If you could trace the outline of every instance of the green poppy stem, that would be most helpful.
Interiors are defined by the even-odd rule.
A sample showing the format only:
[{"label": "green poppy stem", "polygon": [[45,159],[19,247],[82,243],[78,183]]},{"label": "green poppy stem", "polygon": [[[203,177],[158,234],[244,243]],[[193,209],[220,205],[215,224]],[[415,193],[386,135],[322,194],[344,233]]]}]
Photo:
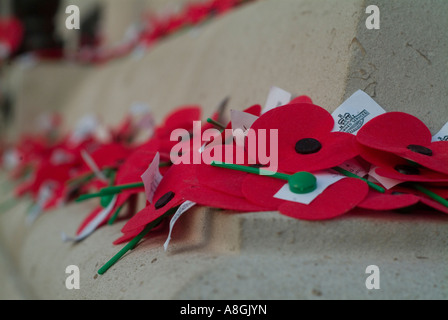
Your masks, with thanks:
[{"label": "green poppy stem", "polygon": [[264,175],[275,178],[284,180],[289,181],[290,177],[290,175],[285,174],[266,170],[258,168],[250,167],[241,165],[231,164],[220,162],[213,161],[211,164],[212,166],[229,169],[249,173],[260,175]]},{"label": "green poppy stem", "polygon": [[234,164],[230,164],[218,162],[212,162],[211,165],[214,166],[229,169],[240,171],[253,174],[261,175],[265,175],[270,177],[287,181],[289,186],[290,191],[297,194],[307,194],[313,192],[317,187],[317,181],[316,177],[312,174],[308,172],[298,172],[292,175],[285,174],[266,170],[262,169],[239,165]]},{"label": "green poppy stem", "polygon": [[208,117],[207,122],[213,125],[221,130],[225,130],[226,128],[225,126],[218,122],[210,118],[209,119]]},{"label": "green poppy stem", "polygon": [[114,256],[102,267],[98,270],[98,274],[102,275],[116,263],[122,257],[129,251],[134,249],[139,242],[155,227],[165,218],[170,215],[174,213],[177,209],[177,207],[169,210],[163,215],[157,219],[147,225],[141,233],[140,233],[133,239]]},{"label": "green poppy stem", "polygon": [[410,185],[415,189],[423,193],[432,199],[436,201],[444,206],[448,208],[448,200],[447,200],[433,192],[426,188],[418,184],[414,183]]},{"label": "green poppy stem", "polygon": [[120,193],[124,190],[134,189],[144,187],[144,183],[135,183],[133,184],[129,184],[125,185],[115,186],[108,187],[101,189],[99,193],[85,194],[80,196],[76,201],[76,202],[80,202],[88,199],[106,196],[109,195],[114,195]]},{"label": "green poppy stem", "polygon": [[349,171],[339,167],[334,167],[333,169],[338,172],[348,177],[355,178],[359,179],[366,182],[370,188],[371,188],[381,193],[385,193],[385,189],[383,187],[379,186],[372,182],[367,180],[367,179],[360,177],[353,173]]},{"label": "green poppy stem", "polygon": [[111,218],[109,219],[108,224],[109,225],[113,225],[115,222],[124,206],[125,205],[123,205],[119,207],[115,212]]},{"label": "green poppy stem", "polygon": [[134,183],[132,184],[122,185],[118,186],[114,186],[108,187],[101,189],[100,193],[105,193],[110,194],[110,193],[114,194],[122,192],[124,190],[126,190],[140,188],[144,187],[144,183]]}]

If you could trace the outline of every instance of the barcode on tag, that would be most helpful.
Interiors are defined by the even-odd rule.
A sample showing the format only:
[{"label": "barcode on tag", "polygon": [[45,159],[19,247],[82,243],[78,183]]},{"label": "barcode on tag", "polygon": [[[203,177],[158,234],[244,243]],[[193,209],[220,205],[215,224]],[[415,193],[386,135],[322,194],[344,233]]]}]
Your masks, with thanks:
[{"label": "barcode on tag", "polygon": [[448,141],[448,122],[447,122],[438,133],[433,136],[432,141],[433,142],[444,141]]},{"label": "barcode on tag", "polygon": [[332,114],[335,124],[333,131],[336,132],[347,132],[356,135],[363,125],[372,119],[387,112],[367,94],[360,89],[349,98],[338,107]]},{"label": "barcode on tag", "polygon": [[366,170],[366,169],[358,159],[354,158],[349,160],[348,160],[341,164],[339,167],[348,171],[360,177],[364,177],[368,174],[368,170]]}]

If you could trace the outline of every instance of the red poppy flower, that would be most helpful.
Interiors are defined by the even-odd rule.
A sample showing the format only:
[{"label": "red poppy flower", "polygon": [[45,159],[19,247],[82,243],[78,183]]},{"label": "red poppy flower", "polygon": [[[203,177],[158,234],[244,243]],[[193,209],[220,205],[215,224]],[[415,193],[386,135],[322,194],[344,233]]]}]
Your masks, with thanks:
[{"label": "red poppy flower", "polygon": [[[140,147],[129,156],[117,172],[115,184],[116,186],[141,182],[141,177],[153,160],[157,152],[158,140],[152,139]],[[144,193],[144,187],[124,190],[118,194],[116,207],[118,208],[125,204],[130,198],[133,195]],[[163,176],[170,166],[161,166],[159,169]],[[130,213],[131,217],[134,214]]]},{"label": "red poppy flower", "polygon": [[183,196],[180,191],[190,188],[191,184],[190,180],[195,179],[194,174],[193,165],[188,165],[180,164],[171,166],[166,172],[156,190],[153,197],[154,201],[141,210],[128,221],[122,229],[123,234],[138,234],[138,232],[148,224],[159,218],[172,209],[178,206],[186,200]]},{"label": "red poppy flower", "polygon": [[299,96],[290,101],[289,105],[290,104],[294,104],[305,103],[313,104],[313,103],[312,99],[308,96],[304,95],[300,95],[302,96]]},{"label": "red poppy flower", "polygon": [[[196,106],[187,106],[175,110],[168,115],[163,123],[156,128],[154,136],[129,155],[129,150],[119,144],[117,145],[113,144],[109,145],[107,149],[98,149],[99,156],[98,160],[101,165],[107,165],[103,160],[108,159],[107,166],[116,163],[116,159],[123,160],[117,167],[118,169],[113,186],[117,186],[141,182],[141,176],[146,170],[152,161],[157,152],[161,153],[161,160],[165,162],[170,162],[168,150],[173,143],[170,139],[171,131],[180,128],[187,130],[192,127],[193,121],[200,120],[201,108]],[[130,200],[132,196],[144,192],[143,186],[138,188],[128,189],[124,190],[117,195],[116,203],[108,216],[105,216],[102,222],[98,226],[105,224],[110,218],[113,213],[124,205]],[[92,212],[81,224],[80,230],[98,215],[99,210]],[[162,166],[160,170],[162,174],[169,170],[169,166]],[[108,150],[111,151],[115,148],[118,148],[113,156],[108,155]],[[134,212],[128,212],[128,216],[132,216]]]},{"label": "red poppy flower", "polygon": [[162,124],[156,128],[153,138],[160,141],[159,151],[161,156],[168,155],[168,158],[172,148],[179,142],[177,141],[171,141],[171,135],[174,129],[183,129],[191,133],[193,129],[193,125],[194,121],[200,121],[201,117],[202,111],[200,106],[184,106],[177,109],[172,112],[167,116]]},{"label": "red poppy flower", "polygon": [[[141,176],[153,159],[157,152],[158,140],[152,139],[135,150],[126,158],[124,159],[124,163],[119,166],[115,178],[114,186],[123,185],[136,183],[141,181]],[[142,187],[138,188],[124,190],[117,195],[116,201],[113,207],[110,211],[108,215],[103,218],[99,223],[97,227],[101,227],[108,221],[116,211],[127,203],[131,205],[126,216],[131,216],[135,214],[135,209],[131,204],[136,200],[133,196],[138,194],[144,192],[144,188]],[[78,234],[94,219],[96,218],[103,209],[102,207],[98,207],[82,221],[78,229]]]},{"label": "red poppy flower", "polygon": [[382,211],[395,210],[405,208],[413,205],[419,202],[420,198],[414,194],[408,193],[399,192],[397,188],[386,190],[386,193],[381,193],[374,190],[370,189],[368,194],[366,198],[357,206],[364,209]]},{"label": "red poppy flower", "polygon": [[185,13],[187,18],[187,22],[193,25],[199,24],[209,17],[210,11],[210,4],[206,2],[202,3],[191,3],[187,5]]},{"label": "red poppy flower", "polygon": [[[197,179],[197,184],[204,188],[208,188],[227,195],[241,198],[245,198],[241,189],[242,183],[248,174],[244,172],[233,170],[227,170],[211,166],[209,162],[194,165],[195,175]],[[238,146],[234,143],[224,145],[218,145],[210,148],[214,150],[207,149],[203,152],[212,153],[220,152],[219,162],[224,162],[249,166],[248,156],[244,148]],[[211,157],[217,157],[217,154],[210,154]],[[202,197],[200,194],[194,197]],[[218,204],[217,207],[221,207]]]},{"label": "red poppy flower", "polygon": [[379,175],[391,179],[400,180],[404,182],[410,181],[432,183],[448,183],[448,175],[438,172],[429,169],[415,164],[393,153],[382,151],[361,145],[359,145],[358,148],[361,157],[376,167],[375,172]]},{"label": "red poppy flower", "polygon": [[376,117],[364,125],[357,134],[357,140],[360,144],[373,149],[381,151],[388,152],[405,159],[410,160],[424,167],[444,174],[448,174],[448,142],[444,141],[432,142],[431,132],[423,122],[417,118],[409,114],[401,112],[389,112]]},{"label": "red poppy flower", "polygon": [[[140,234],[145,228],[146,227],[142,227],[131,231],[127,233],[125,233],[120,237],[113,242],[114,245],[118,245],[129,242],[130,241]],[[147,235],[147,237],[158,237],[156,236],[167,234],[169,229],[169,225],[168,221],[165,219],[161,221],[159,225],[153,228]]]},{"label": "red poppy flower", "polygon": [[163,216],[170,210],[180,205],[187,200],[194,202],[198,205],[231,210],[238,212],[250,212],[267,211],[267,209],[252,203],[243,198],[224,193],[216,190],[199,185],[195,175],[196,171],[194,170],[197,165],[192,164],[186,165],[181,164],[177,165],[173,165],[167,172],[163,178],[154,195],[154,202],[148,205],[129,220],[121,231],[125,234],[113,243],[118,244],[131,239],[138,235],[144,228],[148,224]]},{"label": "red poppy flower", "polygon": [[[398,186],[386,191],[385,193],[380,193],[370,188],[368,196],[357,206],[364,209],[379,211],[384,211],[402,209],[421,203],[443,213],[448,214],[448,208],[445,206],[417,190],[400,186]],[[431,191],[446,199],[448,198],[448,193],[446,189],[429,188]]]},{"label": "red poppy flower", "polygon": [[[209,161],[194,165],[195,173],[199,185],[219,191],[231,195],[238,197],[243,197],[241,190],[241,183],[246,173],[235,171],[227,171],[211,166]],[[219,151],[220,157],[219,161],[245,165],[248,165],[248,156],[245,149],[236,145],[231,134],[232,124],[230,121],[221,135],[221,144],[207,144],[202,153],[201,160],[202,161],[207,157],[213,158],[216,160],[219,155],[215,154]],[[242,111],[256,116],[260,116],[262,109],[260,105],[254,105]],[[197,151],[189,147],[190,159],[194,158],[192,154]]]},{"label": "red poppy flower", "polygon": [[[266,208],[251,203],[244,198],[241,189],[241,185],[246,173],[232,170],[225,170],[211,166],[210,163],[213,160],[245,165],[249,163],[248,155],[245,149],[236,145],[232,137],[228,136],[230,131],[224,131],[221,135],[221,142],[225,143],[228,137],[230,141],[225,144],[208,144],[203,151],[200,157],[203,162],[199,164],[193,164],[195,179],[191,179],[191,188],[181,191],[185,198],[198,204],[203,206],[214,207],[239,212],[262,211],[266,211]],[[254,115],[259,116],[261,112],[261,105],[254,105],[242,111]],[[230,121],[225,129],[232,129],[232,124]],[[198,151],[190,149],[190,154]]]},{"label": "red poppy flower", "polygon": [[52,164],[47,160],[40,163],[30,180],[19,185],[15,190],[16,197],[29,193],[36,202],[37,200],[42,186],[49,183],[51,184],[51,190],[52,194],[50,200],[49,198],[43,206],[48,209],[57,205],[62,198],[65,188],[66,181],[73,177],[71,164],[57,165],[56,166]]},{"label": "red poppy flower", "polygon": [[[226,193],[209,187],[198,182],[197,170],[201,171],[200,168],[209,169],[202,166],[205,164],[179,164],[173,165],[167,170],[154,194],[154,202],[147,206],[128,221],[122,230],[126,239],[132,238],[132,235],[136,235],[141,231],[144,226],[161,217],[169,210],[188,200],[196,203],[200,205],[215,207],[238,211],[267,211],[262,207],[249,202],[241,194],[237,195]],[[228,175],[220,175],[221,181],[226,184],[235,180],[229,179]],[[220,145],[215,148],[232,148],[232,145],[226,146]],[[231,187],[225,185],[224,189],[231,190]],[[122,241],[122,238],[116,241]]]},{"label": "red poppy flower", "polygon": [[[291,104],[272,109],[261,116],[254,122],[248,135],[248,140],[255,137],[257,141],[260,137],[259,130],[266,129],[267,145],[266,149],[270,151],[271,143],[278,143],[278,163],[279,171],[293,173],[301,171],[315,171],[330,168],[339,165],[345,161],[354,157],[358,154],[355,143],[354,136],[348,133],[336,132],[332,132],[334,125],[334,121],[330,113],[318,106],[308,103],[301,103],[297,104]],[[274,129],[278,130],[278,141],[270,141],[269,129]]]},{"label": "red poppy flower", "polygon": [[[128,155],[132,152],[132,148],[126,146],[122,144],[116,143],[112,143],[106,144],[100,146],[90,154],[90,156],[100,170],[107,168],[111,168],[116,169],[124,162]],[[89,170],[89,167],[84,162],[86,170]]]},{"label": "red poppy flower", "polygon": [[[218,145],[204,149],[202,156],[203,163],[189,165],[192,167],[194,178],[187,181],[189,187],[181,191],[181,195],[187,200],[197,203],[198,205],[229,210],[237,212],[251,212],[268,211],[265,207],[252,203],[245,198],[241,189],[242,183],[247,173],[233,170],[227,170],[211,166],[209,162],[218,158],[222,160],[226,159],[226,162],[231,163],[246,165],[248,164],[247,154],[243,148],[237,146],[234,142],[226,145]],[[212,158],[208,159],[204,154],[209,153]],[[220,156],[215,153],[219,152]]]},{"label": "red poppy flower", "polygon": [[126,116],[126,118],[121,122],[117,128],[112,128],[110,131],[112,137],[112,141],[116,143],[130,143],[134,137],[134,136],[136,132],[136,128],[134,126],[133,120],[131,116]]},{"label": "red poppy flower", "polygon": [[248,175],[243,182],[242,190],[245,196],[249,201],[272,210],[277,210],[282,214],[293,218],[307,220],[320,220],[331,219],[342,215],[354,208],[365,198],[368,192],[368,187],[366,183],[358,179],[352,178],[344,178],[329,186],[323,193],[318,196],[309,204],[305,204],[274,198],[278,191],[285,185],[286,181],[266,176]]},{"label": "red poppy flower", "polygon": [[[13,17],[4,17],[0,19],[0,45],[3,45],[7,51],[5,55],[9,55],[13,53],[17,50],[21,43],[23,38],[24,30],[22,23],[17,19]],[[0,59],[4,58],[0,52]]]}]

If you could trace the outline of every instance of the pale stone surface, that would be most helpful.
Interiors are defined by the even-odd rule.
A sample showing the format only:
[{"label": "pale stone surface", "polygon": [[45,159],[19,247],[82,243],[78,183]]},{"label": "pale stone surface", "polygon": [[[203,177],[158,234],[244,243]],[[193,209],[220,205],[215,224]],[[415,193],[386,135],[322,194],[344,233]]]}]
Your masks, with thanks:
[{"label": "pale stone surface", "polygon": [[363,89],[370,95],[387,111],[399,111],[411,113],[421,119],[429,128],[433,134],[437,133],[448,120],[448,59],[448,35],[445,31],[448,27],[448,2],[443,0],[425,1],[388,1],[377,0],[366,1],[366,5],[377,5],[381,10],[381,21],[380,30],[368,30],[362,21],[358,24],[357,34],[350,45],[353,56],[351,60],[345,98],[358,89]]},{"label": "pale stone surface", "polygon": [[[446,272],[448,222],[445,216],[423,211],[410,216],[394,213],[380,214],[358,211],[343,218],[324,222],[308,222],[289,219],[274,212],[237,215],[205,210],[195,210],[183,216],[176,225],[168,253],[163,251],[164,237],[148,239],[124,257],[103,276],[96,275],[97,270],[123,246],[112,246],[124,222],[101,228],[86,240],[76,245],[61,243],[60,232],[72,234],[96,203],[75,204],[44,214],[31,226],[24,224],[29,202],[23,201],[0,214],[0,239],[26,286],[15,283],[6,264],[0,262],[0,275],[12,280],[0,288],[0,297],[36,297],[40,299],[430,299],[447,299],[448,276]],[[296,94],[308,94],[319,104],[331,111],[357,89],[365,89],[387,110],[401,110],[420,116],[435,131],[448,119],[446,104],[447,63],[446,40],[442,29],[447,13],[444,2],[414,2],[409,7],[394,1],[394,5],[377,1],[384,17],[380,31],[367,31],[363,28],[366,2],[361,1],[314,1],[272,0],[257,2],[190,32],[166,40],[140,59],[132,57],[90,70],[73,71],[71,66],[42,65],[30,71],[23,80],[24,89],[39,83],[39,91],[23,93],[13,130],[27,129],[29,100],[45,108],[45,103],[60,103],[69,129],[84,113],[95,112],[107,123],[117,124],[134,101],[149,102],[159,121],[169,110],[186,103],[200,103],[208,116],[224,97],[231,95],[231,108],[241,109],[256,103],[264,104],[270,86],[278,86]],[[68,291],[65,287],[65,267],[73,264],[79,266],[81,274],[81,290]],[[370,291],[365,288],[366,266],[379,265],[381,272],[381,289]],[[39,82],[46,69],[53,74],[59,74],[56,87]],[[410,30],[409,15],[421,23],[415,28],[431,30],[430,37]],[[425,111],[411,101],[432,100],[433,109]],[[10,186],[6,183],[0,202],[11,199]],[[441,80],[419,92],[430,76]],[[425,54],[431,52],[429,64],[414,48]],[[440,28],[433,28],[432,23],[442,24]],[[409,69],[408,77],[401,72]],[[400,32],[406,37],[399,41]],[[425,75],[419,79],[414,73]]]}]

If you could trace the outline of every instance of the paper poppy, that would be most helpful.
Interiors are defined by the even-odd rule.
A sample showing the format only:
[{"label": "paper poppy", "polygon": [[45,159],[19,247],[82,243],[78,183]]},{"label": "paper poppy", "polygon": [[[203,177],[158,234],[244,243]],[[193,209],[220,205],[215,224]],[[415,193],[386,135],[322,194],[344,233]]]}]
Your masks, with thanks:
[{"label": "paper poppy", "polygon": [[304,204],[286,200],[279,199],[274,197],[281,188],[285,185],[286,181],[266,176],[251,175],[246,177],[243,183],[242,190],[245,196],[249,201],[272,210],[277,210],[282,214],[293,218],[305,220],[322,220],[331,219],[342,215],[354,208],[365,198],[368,192],[368,187],[365,182],[354,178],[344,178],[329,186],[324,192],[319,195],[309,204]]},{"label": "paper poppy", "polygon": [[[358,154],[355,143],[354,136],[350,134],[339,132],[332,132],[334,125],[334,121],[330,113],[318,106],[308,103],[301,103],[297,104],[291,104],[272,109],[261,116],[254,122],[248,135],[248,140],[254,138],[258,141],[261,137],[260,130],[265,130],[266,134],[266,150],[272,150],[271,145],[273,143],[278,145],[278,166],[280,171],[292,173],[303,171],[314,171],[326,169],[339,165],[345,161],[354,157]],[[269,133],[271,129],[278,130],[278,141],[273,140],[271,141]]]},{"label": "paper poppy", "polygon": [[124,234],[140,229],[149,223],[164,215],[169,210],[179,205],[186,200],[181,194],[181,190],[187,189],[192,185],[191,180],[195,179],[194,174],[193,165],[188,165],[181,164],[171,166],[166,172],[156,189],[153,198],[154,201],[141,210],[128,221],[122,229]]},{"label": "paper poppy", "polygon": [[409,181],[433,183],[448,183],[448,175],[432,170],[409,161],[391,152],[382,151],[361,145],[358,145],[358,149],[361,157],[373,165],[376,173],[381,176],[391,179],[399,180],[405,182]]},{"label": "paper poppy", "polygon": [[57,166],[53,165],[47,160],[42,162],[33,173],[30,179],[16,187],[15,194],[19,197],[29,193],[34,201],[38,201],[39,194],[41,187],[47,184],[51,184],[51,194],[50,198],[46,200],[43,207],[46,209],[56,206],[62,198],[65,188],[66,181],[73,177],[70,164],[58,165]]},{"label": "paper poppy", "polygon": [[358,143],[375,150],[383,151],[391,153],[405,159],[410,160],[424,167],[444,174],[448,174],[448,142],[444,141],[432,142],[432,136],[430,131],[422,121],[414,116],[403,112],[389,112],[376,117],[367,123],[361,128],[356,137]]},{"label": "paper poppy", "polygon": [[[448,207],[445,206],[424,194],[418,190],[412,188],[405,185],[392,188],[384,193],[380,193],[370,188],[368,196],[358,205],[358,207],[369,210],[382,211],[402,209],[411,207],[419,203],[423,204],[436,210],[443,213],[448,214]],[[430,191],[435,193],[443,198],[447,199],[448,195],[446,189],[431,188]]]},{"label": "paper poppy", "polygon": [[396,210],[412,206],[419,202],[420,198],[413,194],[406,192],[401,192],[397,190],[400,190],[395,188],[386,191],[385,193],[381,193],[371,189],[366,197],[358,206],[359,207],[364,209],[380,211]]},{"label": "paper poppy", "polygon": [[117,169],[125,160],[128,155],[132,152],[132,148],[131,148],[119,143],[111,143],[105,144],[100,146],[89,155],[100,170],[106,168],[112,168]]},{"label": "paper poppy", "polygon": [[184,106],[176,109],[169,114],[165,119],[163,123],[156,128],[153,138],[160,140],[159,151],[161,156],[169,155],[172,149],[179,141],[172,141],[171,136],[172,132],[177,129],[183,129],[191,134],[193,131],[193,125],[195,121],[200,121],[201,119],[202,110],[200,106],[192,105],[194,106]]},{"label": "paper poppy", "polygon": [[0,51],[0,59],[4,58],[14,53],[18,49],[22,42],[24,33],[24,27],[20,21],[20,20],[14,17],[2,17],[0,20],[0,45],[4,46],[6,51],[3,57]]}]

